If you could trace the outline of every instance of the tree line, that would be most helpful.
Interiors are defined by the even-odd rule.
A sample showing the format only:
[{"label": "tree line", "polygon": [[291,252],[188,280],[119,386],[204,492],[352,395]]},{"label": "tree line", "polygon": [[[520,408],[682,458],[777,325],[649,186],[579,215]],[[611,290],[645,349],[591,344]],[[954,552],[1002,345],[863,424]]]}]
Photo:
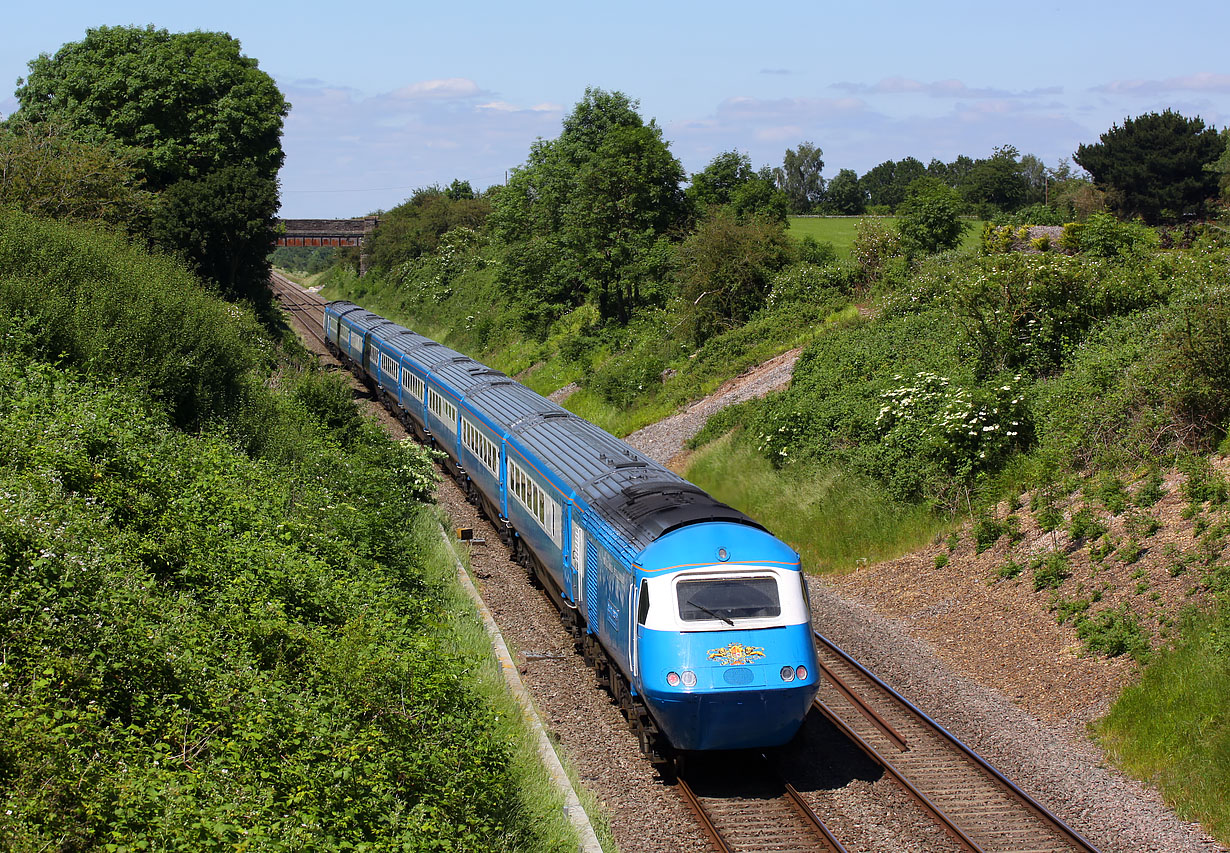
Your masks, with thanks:
[{"label": "tree line", "polygon": [[746,153],[722,152],[689,177],[656,122],[640,116],[638,102],[621,92],[590,88],[565,118],[557,138],[537,141],[506,183],[476,193],[467,181],[421,189],[382,217],[369,245],[373,270],[398,280],[443,281],[460,251],[477,252],[496,268],[502,296],[511,300],[524,332],[544,336],[553,320],[582,305],[594,306],[601,321],[624,325],[639,311],[668,307],[687,318],[684,327],[699,340],[719,329],[740,325],[765,303],[773,275],[797,261],[822,265],[837,259],[833,247],[787,236],[788,216],[808,213],[897,216],[886,243],[869,227],[865,242],[871,255],[916,257],[956,247],[970,216],[1018,224],[1064,224],[1106,209],[1153,224],[1205,214],[1226,177],[1226,135],[1170,111],[1127,120],[1053,168],[1007,144],[980,159],[962,155],[952,161],[888,160],[860,175],[846,168],[826,182],[822,149],[808,140],[786,151],[781,166],[756,168]]}]

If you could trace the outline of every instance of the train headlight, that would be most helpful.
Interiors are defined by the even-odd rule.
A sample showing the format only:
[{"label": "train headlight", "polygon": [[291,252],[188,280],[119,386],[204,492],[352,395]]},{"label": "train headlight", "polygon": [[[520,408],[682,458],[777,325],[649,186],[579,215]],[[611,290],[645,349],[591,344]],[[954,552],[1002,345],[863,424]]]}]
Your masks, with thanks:
[{"label": "train headlight", "polygon": [[681,681],[679,674],[671,670],[666,676],[666,680],[669,686],[674,687],[678,687]]},{"label": "train headlight", "polygon": [[796,668],[795,673],[799,680],[805,680],[808,676],[808,669],[804,666],[801,665]]},{"label": "train headlight", "polygon": [[788,665],[781,668],[780,672],[780,676],[783,681],[788,682],[793,681],[795,677],[795,669]]},{"label": "train headlight", "polygon": [[685,687],[694,687],[697,682],[696,674],[692,671],[685,670],[682,674],[682,682]]}]

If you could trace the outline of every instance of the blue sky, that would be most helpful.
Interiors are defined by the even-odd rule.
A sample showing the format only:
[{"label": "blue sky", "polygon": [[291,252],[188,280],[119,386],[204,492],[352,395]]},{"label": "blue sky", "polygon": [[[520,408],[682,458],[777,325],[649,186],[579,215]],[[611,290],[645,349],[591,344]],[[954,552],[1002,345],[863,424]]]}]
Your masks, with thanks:
[{"label": "blue sky", "polygon": [[12,93],[30,58],[81,38],[92,25],[150,24],[176,31],[199,29],[227,31],[272,75],[294,106],[284,129],[283,216],[343,218],[395,206],[416,187],[465,178],[479,189],[503,181],[506,171],[524,162],[533,140],[557,136],[561,120],[589,86],[620,90],[640,102],[642,115],[656,120],[687,171],[699,171],[721,151],[745,151],[756,166],[780,164],[784,151],[807,139],[823,148],[827,177],[846,167],[862,173],[885,159],[982,156],[1007,143],[1052,165],[1126,117],[1171,108],[1220,128],[1230,125],[1230,2],[1143,3],[1132,0],[1030,4],[987,2],[746,2],[667,0],[606,3],[385,2],[343,3],[224,0],[193,4],[116,0],[107,3],[50,0],[8,8],[0,48],[0,114],[17,108]]}]

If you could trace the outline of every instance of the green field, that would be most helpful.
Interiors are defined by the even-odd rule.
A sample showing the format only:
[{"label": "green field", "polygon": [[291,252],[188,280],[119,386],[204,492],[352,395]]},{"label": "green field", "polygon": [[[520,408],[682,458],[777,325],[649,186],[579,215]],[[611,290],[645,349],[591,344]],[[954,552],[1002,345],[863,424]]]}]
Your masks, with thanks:
[{"label": "green field", "polygon": [[[840,258],[847,259],[859,224],[863,217],[838,216],[834,217],[808,217],[794,216],[789,218],[789,233],[796,238],[810,236],[819,241],[831,243],[836,249]],[[967,220],[971,226],[965,233],[961,245],[965,248],[977,246],[980,240],[984,221]],[[887,224],[896,223],[896,217],[877,217]]]}]

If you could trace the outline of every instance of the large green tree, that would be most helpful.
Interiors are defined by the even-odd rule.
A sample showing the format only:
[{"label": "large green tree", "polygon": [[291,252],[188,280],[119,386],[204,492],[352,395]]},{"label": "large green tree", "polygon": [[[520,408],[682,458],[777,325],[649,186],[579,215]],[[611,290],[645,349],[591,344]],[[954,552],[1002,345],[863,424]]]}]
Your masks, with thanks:
[{"label": "large green tree", "polygon": [[829,212],[841,215],[861,215],[866,210],[866,192],[862,187],[856,171],[849,169],[842,169],[827,185],[825,195],[825,207]]},{"label": "large green tree", "polygon": [[1205,167],[1216,162],[1224,150],[1224,143],[1215,129],[1207,127],[1199,117],[1189,119],[1169,109],[1162,113],[1152,113],[1125,119],[1122,126],[1116,125],[1101,135],[1099,143],[1080,146],[1075,154],[1075,161],[1092,175],[1096,186],[1106,191],[1108,204],[1122,218],[1141,216],[1150,225],[1174,221],[1186,215],[1204,215],[1207,201],[1218,194],[1218,176]]},{"label": "large green tree", "polygon": [[926,168],[917,158],[907,157],[899,161],[888,160],[874,167],[860,178],[860,185],[867,194],[868,204],[875,206],[884,206],[893,209],[904,199],[906,189],[910,183],[926,174]]},{"label": "large green tree", "polygon": [[270,76],[259,69],[257,61],[242,54],[239,41],[222,32],[169,33],[166,29],[106,26],[88,30],[84,40],[64,45],[54,56],[43,54],[29,63],[29,72],[16,91],[20,106],[14,117],[30,121],[58,120],[80,141],[126,146],[152,191],[186,178],[195,178],[225,166],[245,165],[272,181],[284,160],[281,144],[282,122],[290,107]]},{"label": "large green tree", "polygon": [[774,171],[778,187],[782,189],[789,201],[791,212],[795,214],[811,213],[824,197],[825,183],[821,174],[824,168],[823,153],[820,148],[808,141],[800,144],[797,150],[787,149],[784,156],[783,165]]},{"label": "large green tree", "polygon": [[519,301],[527,319],[539,333],[561,312],[588,299],[598,306],[601,316],[623,321],[650,297],[651,288],[661,277],[665,255],[658,243],[683,224],[687,211],[680,185],[685,174],[654,121],[644,122],[638,112],[639,104],[621,93],[591,88],[565,119],[558,139],[535,142],[526,165],[516,169],[494,200],[492,223],[496,238],[504,247],[503,278]]},{"label": "large green tree", "polygon": [[1218,160],[1208,166],[1209,171],[1217,175],[1220,184],[1223,201],[1230,202],[1230,127],[1222,129],[1221,136],[1223,144],[1223,150]]},{"label": "large green tree", "polygon": [[709,209],[728,205],[739,218],[759,216],[785,223],[789,212],[789,202],[785,193],[775,185],[772,171],[765,167],[758,171],[753,170],[749,156],[736,150],[717,155],[704,170],[693,175],[685,195],[698,214],[703,216]]},{"label": "large green tree", "polygon": [[[290,105],[256,60],[242,55],[239,42],[223,32],[171,33],[160,28],[104,27],[88,30],[83,40],[63,46],[54,56],[44,54],[29,63],[29,73],[15,92],[21,106],[8,122],[54,122],[80,143],[117,149],[134,167],[147,190],[160,194],[150,239],[160,247],[181,254],[228,296],[267,298],[267,256],[273,237],[274,216],[278,207],[277,173],[284,159],[281,143],[282,123]],[[241,234],[229,233],[239,223]]]},{"label": "large green tree", "polygon": [[1026,203],[1030,192],[1030,182],[1016,148],[1009,144],[994,149],[991,157],[977,160],[962,179],[959,188],[966,201],[988,215],[995,211],[1013,211]]},{"label": "large green tree", "polygon": [[150,233],[157,244],[176,249],[204,277],[214,282],[224,297],[234,299],[253,297],[263,293],[269,270],[267,256],[273,250],[275,218],[279,202],[276,182],[262,177],[252,165],[234,165],[215,170],[199,178],[186,178],[165,189],[158,197]]},{"label": "large green tree", "polygon": [[463,227],[477,230],[483,226],[491,209],[490,200],[476,197],[468,182],[457,179],[448,188],[430,187],[417,189],[406,201],[381,215],[379,225],[365,241],[372,268],[391,272],[407,262],[435,251],[443,235],[454,228]]}]

